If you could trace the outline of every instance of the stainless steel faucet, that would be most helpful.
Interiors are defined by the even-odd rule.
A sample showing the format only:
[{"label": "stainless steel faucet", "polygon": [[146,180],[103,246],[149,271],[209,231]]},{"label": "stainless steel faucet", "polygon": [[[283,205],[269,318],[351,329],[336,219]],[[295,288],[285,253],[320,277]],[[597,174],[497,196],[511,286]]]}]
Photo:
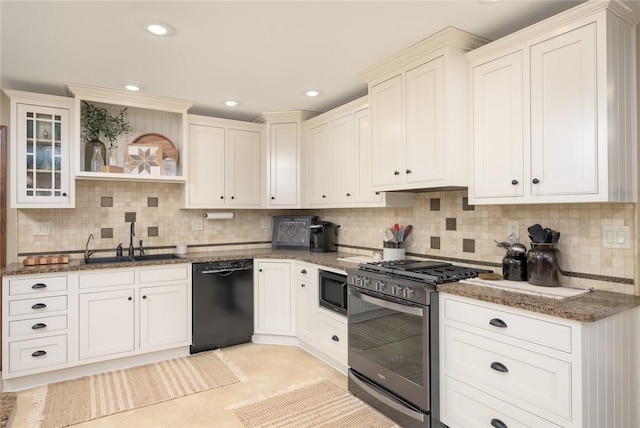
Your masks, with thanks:
[{"label": "stainless steel faucet", "polygon": [[145,255],[145,251],[143,247],[143,240],[139,240],[139,255]]},{"label": "stainless steel faucet", "polygon": [[90,251],[89,252],[88,247],[90,240],[94,238],[93,234],[90,234],[86,243],[84,257],[85,260],[88,260],[90,256],[94,254],[94,251]]},{"label": "stainless steel faucet", "polygon": [[134,256],[134,249],[133,242],[133,238],[135,235],[135,221],[132,221],[130,227],[130,242],[128,252],[128,256]]}]

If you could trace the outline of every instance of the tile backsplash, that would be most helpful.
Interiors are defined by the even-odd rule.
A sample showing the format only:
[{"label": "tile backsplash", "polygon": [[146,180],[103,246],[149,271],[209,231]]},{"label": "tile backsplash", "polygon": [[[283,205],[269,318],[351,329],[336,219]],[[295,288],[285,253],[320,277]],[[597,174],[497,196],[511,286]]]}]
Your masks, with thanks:
[{"label": "tile backsplash", "polygon": [[[147,250],[169,248],[180,242],[206,250],[210,246],[235,249],[267,245],[271,238],[270,220],[272,216],[291,213],[319,215],[323,219],[340,225],[338,242],[345,249],[366,254],[382,248],[381,228],[397,223],[415,226],[406,244],[407,252],[471,264],[475,262],[499,271],[504,251],[496,246],[494,240],[506,240],[508,221],[518,221],[522,243],[528,244],[527,227],[535,223],[560,231],[562,235],[558,246],[561,256],[560,267],[568,275],[563,278],[563,284],[590,287],[632,294],[636,293],[634,286],[636,251],[635,204],[582,204],[469,206],[466,201],[467,191],[428,192],[416,194],[414,208],[334,209],[294,211],[224,209],[235,213],[234,219],[213,221],[203,220],[203,210],[183,210],[179,208],[182,188],[181,184],[78,181],[76,185],[76,209],[18,210],[18,255],[75,252],[74,257],[80,257],[90,233],[97,238],[91,242],[91,249],[98,250],[104,255],[110,255],[120,242],[128,246],[129,226],[124,215],[135,215],[137,234],[133,241],[136,248],[141,238]],[[602,247],[602,226],[630,226],[632,241],[632,249],[606,249]],[[33,230],[35,222],[50,222],[50,236],[34,236]],[[203,230],[193,230],[200,224]]]}]

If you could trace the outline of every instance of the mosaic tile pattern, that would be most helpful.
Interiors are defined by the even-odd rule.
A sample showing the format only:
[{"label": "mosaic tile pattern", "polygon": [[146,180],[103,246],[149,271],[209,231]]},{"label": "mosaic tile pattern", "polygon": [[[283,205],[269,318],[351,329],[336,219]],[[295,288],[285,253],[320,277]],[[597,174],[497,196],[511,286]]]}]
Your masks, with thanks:
[{"label": "mosaic tile pattern", "polygon": [[[285,214],[318,215],[324,220],[340,224],[339,243],[365,254],[382,249],[381,228],[396,223],[415,226],[406,244],[408,253],[454,260],[475,261],[482,265],[499,266],[505,251],[496,246],[494,240],[506,240],[508,221],[518,221],[522,241],[527,245],[526,228],[535,223],[560,231],[562,235],[558,247],[561,254],[560,267],[569,274],[563,278],[566,285],[584,286],[633,294],[637,245],[635,204],[580,204],[475,206],[473,211],[463,209],[463,198],[467,196],[466,191],[416,193],[415,207],[405,208],[300,210],[234,210],[234,220],[204,221],[204,231],[191,231],[191,221],[202,218],[202,210],[180,210],[182,185],[170,183],[144,183],[77,181],[76,210],[48,209],[18,211],[18,253],[56,254],[71,251],[83,251],[88,235],[101,236],[102,228],[112,228],[113,238],[104,238],[92,242],[98,250],[114,251],[119,242],[129,242],[129,225],[123,221],[126,213],[135,213],[137,229],[147,248],[175,248],[176,242],[186,242],[190,248],[208,248],[225,249],[254,248],[254,243],[270,242],[272,230],[261,228],[262,220]],[[632,245],[631,250],[602,248],[601,229],[606,225],[631,227]],[[33,222],[51,222],[51,236],[33,236]],[[475,240],[475,253],[464,252],[463,239]],[[446,218],[456,219],[456,230],[446,230]],[[159,232],[157,237],[144,236],[151,227],[157,227]],[[148,206],[149,198],[157,198],[162,209]],[[112,198],[113,207],[106,208],[101,205],[104,197]],[[433,237],[439,237],[439,249],[435,248]],[[241,247],[228,245],[242,242]],[[434,210],[436,199],[439,210]]]}]

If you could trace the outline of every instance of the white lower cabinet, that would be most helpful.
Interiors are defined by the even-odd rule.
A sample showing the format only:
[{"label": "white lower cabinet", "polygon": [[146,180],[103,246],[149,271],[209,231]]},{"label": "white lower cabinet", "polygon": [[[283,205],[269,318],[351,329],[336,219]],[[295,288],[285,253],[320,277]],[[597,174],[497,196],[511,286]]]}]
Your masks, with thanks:
[{"label": "white lower cabinet", "polygon": [[346,366],[347,362],[347,354],[348,350],[347,341],[347,320],[345,316],[337,315],[323,309],[319,308],[317,316],[318,322],[318,332],[316,346],[323,354],[342,365]]},{"label": "white lower cabinet", "polygon": [[142,287],[139,291],[140,327],[140,349],[152,349],[178,343],[191,342],[190,331],[188,327],[188,308],[190,304],[188,300],[188,283],[161,286]]},{"label": "white lower cabinet", "polygon": [[134,351],[135,347],[135,290],[131,288],[122,290],[85,293],[79,294],[79,359],[83,360],[117,355]]},{"label": "white lower cabinet", "polygon": [[291,278],[291,261],[274,261],[254,260],[255,313],[255,334],[269,334],[293,336],[295,332]]},{"label": "white lower cabinet", "polygon": [[637,342],[638,308],[591,323],[583,323],[472,299],[440,293],[440,378],[441,420],[451,428],[477,426],[510,427],[636,427],[638,420],[634,391],[638,364],[627,356],[635,353]]},{"label": "white lower cabinet", "polygon": [[317,314],[318,304],[318,268],[312,264],[297,262],[293,262],[295,273],[294,277],[295,297],[295,314],[296,334],[298,338],[307,342],[312,343],[316,341],[318,326],[318,318]]}]

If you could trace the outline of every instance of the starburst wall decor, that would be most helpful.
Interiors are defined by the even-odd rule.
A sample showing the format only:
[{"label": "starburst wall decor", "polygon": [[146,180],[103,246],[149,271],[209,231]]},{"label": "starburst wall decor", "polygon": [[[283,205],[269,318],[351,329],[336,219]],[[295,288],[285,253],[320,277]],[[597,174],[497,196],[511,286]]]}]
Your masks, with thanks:
[{"label": "starburst wall decor", "polygon": [[162,167],[162,150],[160,146],[139,146],[129,145],[127,153],[127,171],[132,174],[149,175],[161,175]]}]

